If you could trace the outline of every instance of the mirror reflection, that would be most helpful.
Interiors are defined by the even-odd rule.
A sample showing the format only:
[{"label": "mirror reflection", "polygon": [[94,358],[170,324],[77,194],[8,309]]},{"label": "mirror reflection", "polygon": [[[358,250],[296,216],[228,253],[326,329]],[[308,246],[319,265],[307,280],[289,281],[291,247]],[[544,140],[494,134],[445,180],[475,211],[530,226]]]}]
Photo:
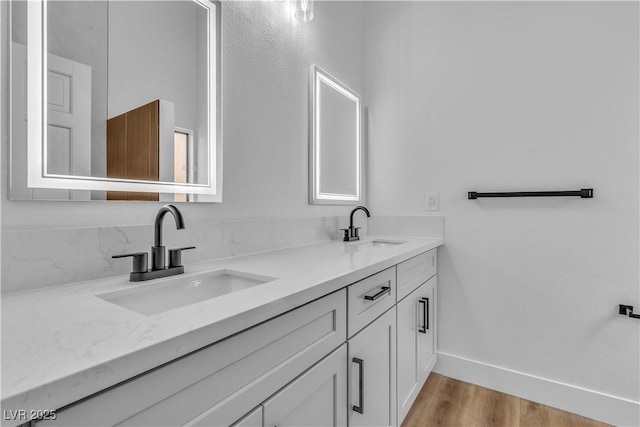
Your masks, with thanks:
[{"label": "mirror reflection", "polygon": [[[209,140],[215,129],[211,129],[211,115],[216,113],[210,102],[210,84],[211,26],[211,15],[205,1],[50,1],[42,3],[42,13],[46,20],[46,76],[45,93],[46,111],[42,133],[42,176],[57,178],[90,178],[96,182],[127,181],[209,186],[212,164]],[[34,46],[29,2],[11,2],[12,31],[13,162],[31,157],[31,151],[25,155],[28,127],[28,46]],[[102,191],[95,186],[91,192],[56,189],[27,190],[26,173],[13,167],[12,184],[22,183],[24,198],[54,199],[161,200],[187,201],[187,194],[163,196],[158,192]]]}]

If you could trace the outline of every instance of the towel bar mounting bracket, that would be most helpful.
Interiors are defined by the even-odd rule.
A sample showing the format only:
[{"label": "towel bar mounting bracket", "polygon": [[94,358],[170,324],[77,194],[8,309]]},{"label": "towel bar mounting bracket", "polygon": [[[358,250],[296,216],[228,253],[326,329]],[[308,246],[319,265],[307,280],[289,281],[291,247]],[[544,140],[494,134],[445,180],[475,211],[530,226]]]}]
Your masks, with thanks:
[{"label": "towel bar mounting bracket", "polygon": [[640,319],[640,315],[638,314],[634,314],[633,311],[633,306],[627,305],[619,304],[619,314],[633,318]]}]

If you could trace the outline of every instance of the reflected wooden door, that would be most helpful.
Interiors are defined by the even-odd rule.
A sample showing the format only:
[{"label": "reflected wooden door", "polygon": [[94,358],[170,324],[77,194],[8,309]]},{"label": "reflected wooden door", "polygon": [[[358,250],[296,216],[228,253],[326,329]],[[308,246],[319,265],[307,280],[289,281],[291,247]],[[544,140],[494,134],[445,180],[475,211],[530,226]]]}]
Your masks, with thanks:
[{"label": "reflected wooden door", "polygon": [[[160,101],[156,100],[150,103],[126,112],[107,121],[107,176],[113,178],[119,178],[152,181],[159,181],[159,133]],[[125,192],[108,191],[106,200],[138,200],[159,201],[159,193]]]}]

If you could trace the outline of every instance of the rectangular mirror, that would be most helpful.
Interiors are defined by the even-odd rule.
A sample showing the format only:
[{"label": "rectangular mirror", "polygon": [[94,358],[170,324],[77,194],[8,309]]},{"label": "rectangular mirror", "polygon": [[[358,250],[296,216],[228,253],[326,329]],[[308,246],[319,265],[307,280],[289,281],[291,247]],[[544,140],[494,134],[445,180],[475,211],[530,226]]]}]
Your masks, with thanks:
[{"label": "rectangular mirror", "polygon": [[310,122],[310,204],[339,204],[354,205],[362,202],[361,191],[361,156],[361,117],[360,96],[343,83],[316,65],[311,67]]},{"label": "rectangular mirror", "polygon": [[222,157],[220,91],[220,3],[208,0],[146,1],[53,1],[11,2],[11,199],[222,201]]}]

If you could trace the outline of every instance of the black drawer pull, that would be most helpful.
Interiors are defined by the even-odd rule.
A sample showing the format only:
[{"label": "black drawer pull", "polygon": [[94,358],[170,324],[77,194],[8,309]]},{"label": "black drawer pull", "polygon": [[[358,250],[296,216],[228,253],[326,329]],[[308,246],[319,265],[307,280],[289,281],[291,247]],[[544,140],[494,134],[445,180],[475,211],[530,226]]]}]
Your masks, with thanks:
[{"label": "black drawer pull", "polygon": [[361,358],[353,357],[352,362],[359,365],[359,380],[358,384],[359,394],[359,404],[352,407],[353,411],[360,413],[360,414],[364,414],[364,362]]},{"label": "black drawer pull", "polygon": [[423,319],[422,325],[423,326],[419,325],[418,332],[426,334],[428,329],[429,329],[429,298],[422,298],[418,301],[419,305],[423,305],[422,316],[422,321]]},{"label": "black drawer pull", "polygon": [[365,294],[364,299],[370,301],[374,301],[378,299],[384,295],[384,294],[389,293],[390,295],[391,287],[389,286],[382,286],[380,291],[373,295],[366,295]]}]

